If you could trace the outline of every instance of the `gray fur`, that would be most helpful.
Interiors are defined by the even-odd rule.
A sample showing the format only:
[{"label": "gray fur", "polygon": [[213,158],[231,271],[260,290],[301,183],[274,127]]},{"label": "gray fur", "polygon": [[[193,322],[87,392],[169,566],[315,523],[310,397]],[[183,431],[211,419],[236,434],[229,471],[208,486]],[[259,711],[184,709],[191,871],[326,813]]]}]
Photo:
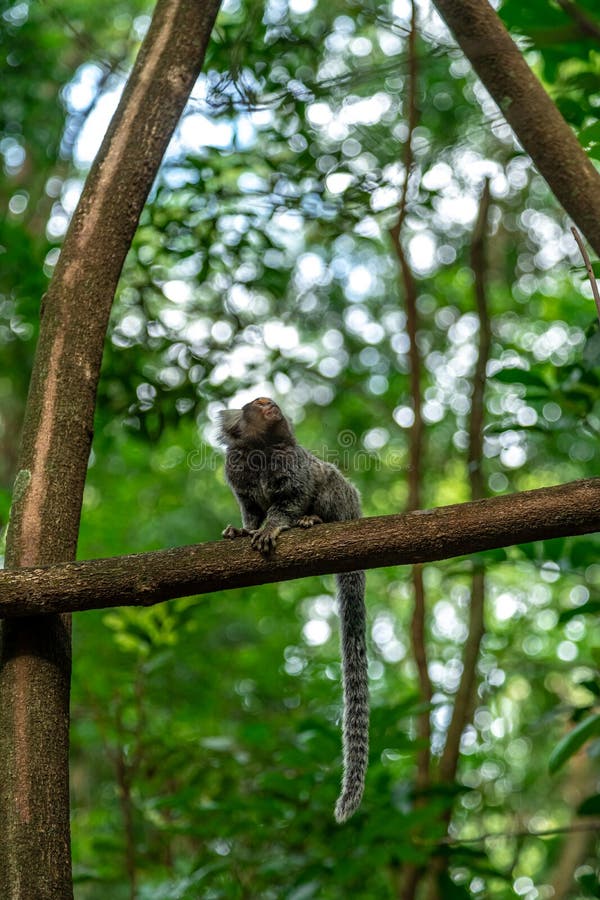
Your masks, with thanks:
[{"label": "gray fur", "polygon": [[[274,402],[266,398],[259,398],[238,410],[229,410],[222,414],[220,439],[227,449],[225,474],[240,506],[243,528],[227,527],[223,533],[225,537],[251,536],[253,547],[266,555],[275,549],[278,534],[293,527],[310,527],[321,522],[347,521],[361,516],[359,493],[333,464],[324,462],[297,444],[290,425]],[[365,572],[359,571],[336,575],[340,612],[342,667],[344,699],[343,733],[344,767],[342,791],[335,808],[335,819],[341,823],[351,816],[361,803],[368,757],[368,737],[369,717],[366,643]]]}]

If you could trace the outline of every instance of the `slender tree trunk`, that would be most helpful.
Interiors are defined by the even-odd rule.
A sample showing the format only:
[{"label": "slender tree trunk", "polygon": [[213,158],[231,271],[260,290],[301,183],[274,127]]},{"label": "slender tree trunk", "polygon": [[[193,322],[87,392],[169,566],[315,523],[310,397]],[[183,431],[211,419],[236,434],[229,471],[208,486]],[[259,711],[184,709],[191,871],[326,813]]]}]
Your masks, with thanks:
[{"label": "slender tree trunk", "polygon": [[[28,398],[6,550],[7,569],[75,559],[83,488],[92,436],[96,392],[108,316],[122,265],[134,234],[141,211],[167,145],[200,69],[219,4],[218,0],[159,0],[150,28],[121,101],[93,167],[67,235],[51,285],[43,303],[40,335]],[[70,849],[68,762],[69,697],[71,662],[70,617],[64,614],[6,621],[2,628],[0,655],[0,894],[3,900],[61,900],[72,897]]]},{"label": "slender tree trunk", "polygon": [[[485,180],[471,248],[471,266],[474,276],[476,302],[479,321],[479,344],[477,361],[473,379],[473,388],[469,429],[469,442],[467,459],[468,475],[472,500],[479,500],[485,496],[486,488],[482,467],[484,458],[483,452],[485,408],[484,399],[487,366],[491,344],[491,327],[487,295],[487,276],[485,254],[485,238],[490,200],[489,181]],[[468,634],[463,650],[463,670],[459,686],[455,696],[453,712],[446,736],[446,744],[440,759],[439,774],[441,781],[451,783],[455,779],[459,760],[461,736],[472,714],[477,683],[476,670],[484,628],[485,574],[483,567],[476,564],[472,576]]]},{"label": "slender tree trunk", "polygon": [[[474,277],[475,294],[479,323],[479,339],[478,356],[473,377],[473,387],[469,425],[469,442],[467,458],[467,472],[473,500],[482,499],[486,493],[486,484],[483,473],[486,370],[490,352],[492,336],[487,294],[486,233],[490,201],[489,179],[485,179],[471,245],[471,266]],[[474,560],[474,569],[472,574],[467,636],[462,657],[463,669],[459,685],[455,695],[451,719],[448,727],[444,749],[439,760],[438,777],[442,783],[451,784],[455,781],[459,763],[461,738],[466,725],[471,721],[476,706],[477,694],[477,668],[484,631],[485,567]],[[424,896],[429,900],[441,900],[443,880],[451,862],[448,855],[438,855],[432,861],[425,884]],[[449,806],[441,814],[447,827],[452,820],[453,808]]]}]

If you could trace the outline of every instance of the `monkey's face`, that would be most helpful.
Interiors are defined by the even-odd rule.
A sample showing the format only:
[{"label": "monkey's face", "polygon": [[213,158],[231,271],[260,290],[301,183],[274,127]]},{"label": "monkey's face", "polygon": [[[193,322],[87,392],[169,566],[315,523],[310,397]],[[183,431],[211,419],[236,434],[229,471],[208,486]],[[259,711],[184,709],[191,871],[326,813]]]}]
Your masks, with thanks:
[{"label": "monkey's face", "polygon": [[276,403],[270,398],[260,397],[245,405],[240,410],[227,410],[221,413],[221,439],[226,446],[260,445],[282,441],[293,440],[293,435],[285,417]]},{"label": "monkey's face", "polygon": [[283,419],[283,415],[277,404],[269,398],[261,397],[245,405],[241,410],[246,421],[256,426],[262,425],[267,428]]}]

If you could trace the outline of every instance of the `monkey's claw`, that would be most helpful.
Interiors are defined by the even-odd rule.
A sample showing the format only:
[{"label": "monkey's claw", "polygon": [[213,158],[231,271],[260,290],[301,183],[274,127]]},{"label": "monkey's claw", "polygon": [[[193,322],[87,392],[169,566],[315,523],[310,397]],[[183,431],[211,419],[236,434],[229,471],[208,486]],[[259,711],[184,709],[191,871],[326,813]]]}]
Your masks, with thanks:
[{"label": "monkey's claw", "polygon": [[260,552],[262,555],[267,556],[275,549],[278,536],[286,528],[282,526],[274,526],[266,528],[261,528],[254,532],[251,539],[252,547]]}]

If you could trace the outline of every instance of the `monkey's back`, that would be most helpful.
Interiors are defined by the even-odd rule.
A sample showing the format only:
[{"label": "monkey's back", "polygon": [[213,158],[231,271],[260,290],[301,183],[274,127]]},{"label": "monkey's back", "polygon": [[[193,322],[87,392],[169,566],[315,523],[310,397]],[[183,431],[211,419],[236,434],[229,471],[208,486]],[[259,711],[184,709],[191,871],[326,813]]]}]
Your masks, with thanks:
[{"label": "monkey's back", "polygon": [[313,474],[314,484],[313,507],[310,512],[320,517],[324,522],[343,521],[360,517],[361,513],[360,496],[356,488],[348,481],[334,464],[322,460],[305,450],[310,460],[310,466]]},{"label": "monkey's back", "polygon": [[298,444],[284,445],[280,444],[271,448],[237,447],[227,452],[225,471],[227,480],[237,496],[246,498],[265,512],[274,500],[284,495],[293,496],[301,508],[301,514],[318,516],[325,522],[342,521],[361,517],[360,494],[334,464],[322,460]]}]

